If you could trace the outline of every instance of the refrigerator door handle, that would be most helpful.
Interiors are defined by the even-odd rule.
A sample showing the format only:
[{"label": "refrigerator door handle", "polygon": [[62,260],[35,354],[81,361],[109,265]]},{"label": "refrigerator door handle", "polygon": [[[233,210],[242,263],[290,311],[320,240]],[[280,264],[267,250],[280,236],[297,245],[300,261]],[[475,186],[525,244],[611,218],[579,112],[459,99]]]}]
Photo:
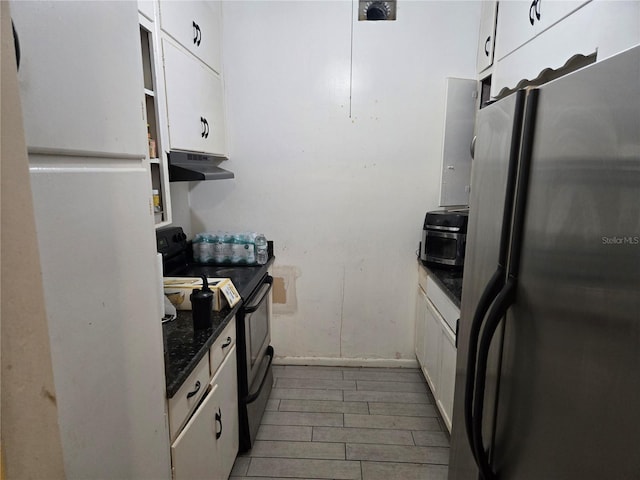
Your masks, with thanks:
[{"label": "refrigerator door handle", "polygon": [[[514,207],[524,114],[527,93],[523,90],[519,90],[516,94],[513,117],[511,139],[509,147],[505,196],[496,271],[487,284],[479,300],[472,319],[467,356],[467,368],[464,393],[464,418],[467,436],[471,452],[479,469],[484,475],[483,480],[488,480],[495,477],[487,477],[488,463],[482,442],[476,442],[476,425],[482,422],[482,418],[475,418],[474,409],[477,387],[477,380],[479,352],[478,346],[481,332],[484,339],[489,319],[485,320],[490,309],[493,313],[496,308],[497,300],[504,289],[506,281],[511,233],[511,223]],[[486,377],[486,364],[482,375]],[[482,397],[484,401],[484,384]]]},{"label": "refrigerator door handle", "polygon": [[497,297],[488,315],[479,345],[475,383],[475,389],[473,397],[473,443],[478,467],[483,480],[497,480],[497,476],[492,470],[483,443],[482,426],[487,367],[491,344],[500,322],[504,317],[509,307],[514,303],[517,284],[517,280],[514,276],[509,278]]},{"label": "refrigerator door handle", "polygon": [[497,269],[487,284],[481,296],[472,320],[470,331],[470,336],[467,359],[467,372],[465,386],[464,408],[465,424],[470,447],[475,458],[477,459],[477,454],[474,445],[473,422],[473,403],[476,367],[476,363],[480,333],[482,325],[486,316],[487,312],[504,286],[505,268],[500,263]]}]

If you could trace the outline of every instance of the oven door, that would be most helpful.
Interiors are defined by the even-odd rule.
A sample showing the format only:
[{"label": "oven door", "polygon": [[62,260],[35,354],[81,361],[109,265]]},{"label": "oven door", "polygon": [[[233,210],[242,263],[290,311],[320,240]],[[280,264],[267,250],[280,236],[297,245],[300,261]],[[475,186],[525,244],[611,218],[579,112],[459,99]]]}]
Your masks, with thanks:
[{"label": "oven door", "polygon": [[254,294],[249,299],[247,305],[243,307],[243,311],[245,335],[247,387],[253,385],[254,381],[257,377],[266,351],[270,343],[270,332],[271,300],[270,291],[272,287],[273,277],[267,276],[262,284]]}]

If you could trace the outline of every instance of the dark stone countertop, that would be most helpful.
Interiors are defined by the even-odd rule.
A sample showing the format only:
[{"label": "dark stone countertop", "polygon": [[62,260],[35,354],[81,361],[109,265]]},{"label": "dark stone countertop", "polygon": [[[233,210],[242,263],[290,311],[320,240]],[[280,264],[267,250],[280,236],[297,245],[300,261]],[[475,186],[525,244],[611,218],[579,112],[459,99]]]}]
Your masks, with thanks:
[{"label": "dark stone countertop", "polygon": [[239,309],[242,301],[232,308],[225,308],[218,312],[213,312],[212,319],[212,326],[204,330],[194,330],[193,325],[191,311],[177,311],[177,318],[163,325],[166,389],[167,397],[172,398],[192,371],[206,354],[208,350],[231,320]]},{"label": "dark stone countertop", "polygon": [[[170,322],[163,324],[163,331],[166,389],[167,398],[172,398],[177,392],[184,382],[242,305],[242,301],[232,308],[227,307],[218,312],[213,312],[212,319],[212,327],[204,330],[194,331],[191,311],[177,311],[177,318]],[[231,279],[244,301],[260,283],[261,279],[267,274],[269,268],[273,263],[275,259],[272,253],[268,261],[265,265],[223,267],[221,266],[192,265],[179,275],[190,276],[204,274],[211,277],[225,277]]]},{"label": "dark stone countertop", "polygon": [[433,266],[424,266],[429,274],[443,290],[451,301],[459,308],[461,304],[462,287],[463,279],[463,273],[462,269],[455,270]]}]

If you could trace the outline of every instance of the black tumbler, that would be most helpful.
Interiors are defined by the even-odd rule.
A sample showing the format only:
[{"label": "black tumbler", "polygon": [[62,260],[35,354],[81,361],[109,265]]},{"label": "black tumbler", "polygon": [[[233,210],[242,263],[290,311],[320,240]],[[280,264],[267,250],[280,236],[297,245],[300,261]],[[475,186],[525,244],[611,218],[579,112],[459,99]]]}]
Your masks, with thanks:
[{"label": "black tumbler", "polygon": [[203,275],[201,277],[203,281],[203,286],[201,290],[194,288],[190,297],[192,308],[192,313],[194,330],[200,330],[209,328],[212,324],[213,293],[208,286],[207,277]]}]

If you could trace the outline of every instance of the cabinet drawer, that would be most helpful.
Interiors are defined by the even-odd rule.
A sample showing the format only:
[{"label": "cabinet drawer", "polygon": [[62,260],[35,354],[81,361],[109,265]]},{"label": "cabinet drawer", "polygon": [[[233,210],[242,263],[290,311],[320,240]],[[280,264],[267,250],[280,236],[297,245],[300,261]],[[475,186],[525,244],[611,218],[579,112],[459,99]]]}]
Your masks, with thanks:
[{"label": "cabinet drawer", "polygon": [[459,319],[460,311],[447,296],[446,294],[431,277],[427,277],[427,287],[426,292],[429,299],[449,326],[455,333],[457,320]]},{"label": "cabinet drawer", "polygon": [[211,377],[215,376],[218,369],[235,344],[236,344],[236,335],[235,318],[233,318],[211,347],[209,356],[210,360],[210,367]]},{"label": "cabinet drawer", "polygon": [[210,376],[209,367],[209,356],[205,355],[174,396],[169,399],[169,419],[171,440],[175,439],[188,418],[208,388]]},{"label": "cabinet drawer", "polygon": [[159,2],[160,8],[160,21],[162,29],[170,35],[184,47],[215,71],[221,74],[221,21],[221,5],[219,1],[177,1],[163,0]]}]

